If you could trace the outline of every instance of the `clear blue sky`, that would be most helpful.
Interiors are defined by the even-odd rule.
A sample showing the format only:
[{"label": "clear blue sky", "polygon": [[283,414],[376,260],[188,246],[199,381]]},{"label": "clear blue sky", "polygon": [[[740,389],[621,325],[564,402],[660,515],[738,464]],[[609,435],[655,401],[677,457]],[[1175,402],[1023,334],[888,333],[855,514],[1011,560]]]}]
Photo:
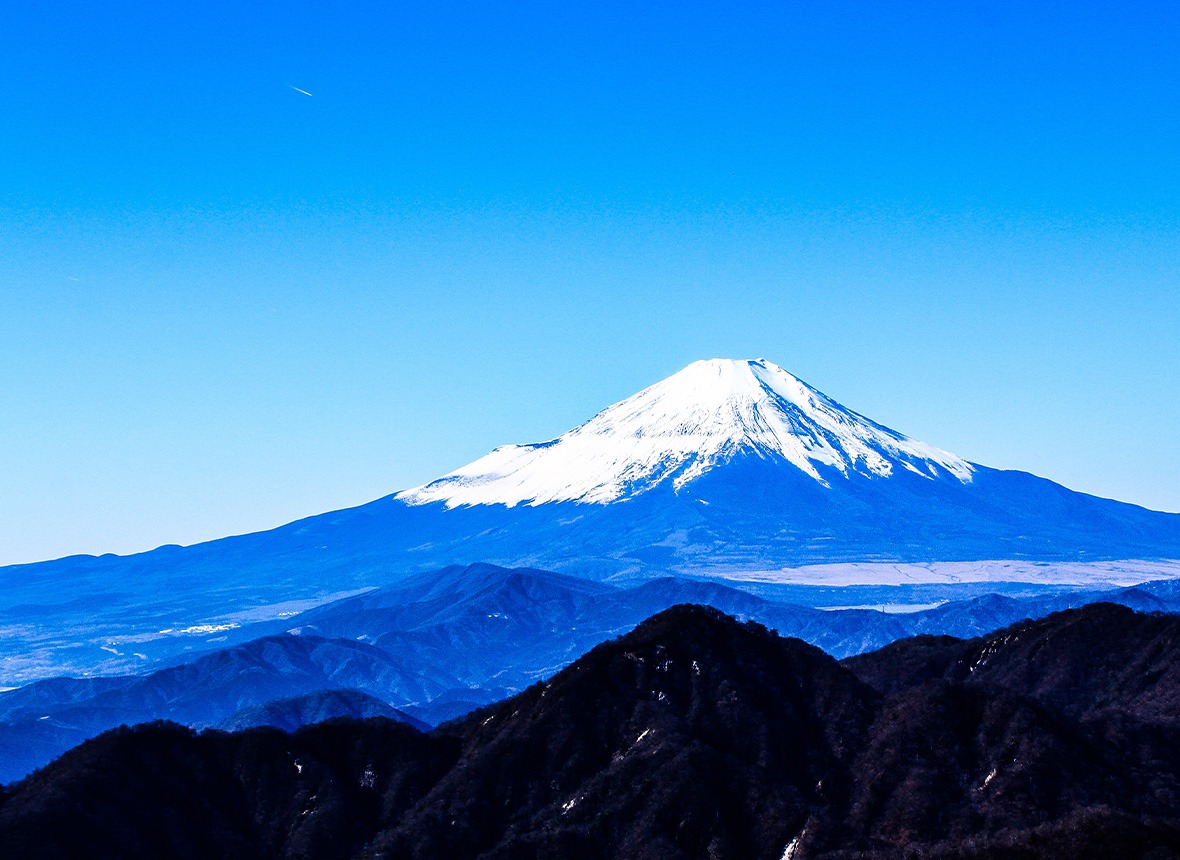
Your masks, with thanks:
[{"label": "clear blue sky", "polygon": [[1084,491],[1180,511],[1180,8],[1169,3],[404,3],[4,2],[0,18],[0,564],[84,552],[124,552],[248,531],[367,500],[429,479],[504,443],[547,439],[696,358],[765,356],[873,419],[987,465],[1030,470]]}]

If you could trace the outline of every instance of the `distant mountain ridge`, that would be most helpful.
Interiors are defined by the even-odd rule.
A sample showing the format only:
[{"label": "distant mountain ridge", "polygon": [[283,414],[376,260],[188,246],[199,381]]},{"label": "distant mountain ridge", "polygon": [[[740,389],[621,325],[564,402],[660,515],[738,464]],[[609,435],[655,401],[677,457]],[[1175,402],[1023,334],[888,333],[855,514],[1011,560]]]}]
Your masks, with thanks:
[{"label": "distant mountain ridge", "polygon": [[350,689],[328,689],[283,699],[278,699],[244,708],[218,724],[217,728],[228,731],[239,731],[254,727],[271,727],[293,732],[303,726],[338,718],[362,719],[372,717],[382,717],[406,723],[424,731],[431,727],[390,706],[376,697]]},{"label": "distant mountain ridge", "polygon": [[1100,600],[1115,601],[1148,612],[1180,612],[1180,582],[1163,582],[1108,592],[1084,591],[1016,598],[991,594],[906,614],[887,614],[869,609],[822,610],[771,600],[715,582],[661,577],[627,589],[545,571],[475,565],[415,575],[400,585],[337,601],[287,619],[288,634],[263,626],[264,635],[147,674],[97,678],[54,678],[0,694],[0,783],[15,780],[73,746],[111,727],[166,718],[189,726],[239,728],[264,722],[289,728],[332,715],[382,715],[437,724],[513,694],[547,678],[601,642],[626,632],[646,618],[679,603],[704,604],[810,643],[837,657],[859,654],[918,633],[975,637],[1023,620]]},{"label": "distant mountain ridge", "polygon": [[[817,649],[703,607],[676,606],[585,655],[547,682],[427,734],[387,720],[333,721],[288,734],[270,729],[201,734],[167,723],[115,730],[85,744],[0,795],[0,842],[10,858],[160,857],[479,858],[486,860],[545,857],[738,860],[903,860],[909,858],[1171,857],[1180,853],[1180,620],[1101,604],[1018,625],[976,641],[920,638],[841,664]],[[1138,666],[1119,665],[1123,655],[1146,655]]]}]

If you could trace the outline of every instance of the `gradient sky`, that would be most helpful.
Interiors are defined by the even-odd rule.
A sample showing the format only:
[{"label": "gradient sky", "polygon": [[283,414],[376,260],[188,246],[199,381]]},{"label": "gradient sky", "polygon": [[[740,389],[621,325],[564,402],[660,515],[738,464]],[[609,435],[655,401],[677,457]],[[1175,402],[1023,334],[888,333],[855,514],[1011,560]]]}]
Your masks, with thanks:
[{"label": "gradient sky", "polygon": [[982,464],[1031,471],[1085,491],[1173,511],[1180,509],[1180,6],[1160,2],[698,3],[40,3],[6,0],[0,17],[0,563],[200,541],[369,500],[437,476],[503,443],[548,439],[699,357],[766,357],[875,420]]}]

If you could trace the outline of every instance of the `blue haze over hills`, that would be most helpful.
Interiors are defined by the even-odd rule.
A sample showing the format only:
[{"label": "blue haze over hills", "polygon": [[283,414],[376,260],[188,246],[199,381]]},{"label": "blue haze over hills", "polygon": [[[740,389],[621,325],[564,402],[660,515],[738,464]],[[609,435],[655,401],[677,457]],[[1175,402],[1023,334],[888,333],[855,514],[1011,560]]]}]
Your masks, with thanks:
[{"label": "blue haze over hills", "polygon": [[240,728],[264,723],[285,728],[334,716],[385,716],[419,725],[438,723],[510,695],[552,675],[598,643],[626,632],[648,616],[679,603],[708,604],[740,618],[757,620],[780,633],[805,639],[838,657],[860,654],[904,637],[924,633],[975,637],[1018,621],[1100,600],[1121,603],[1140,611],[1180,612],[1180,590],[1174,580],[1115,590],[1023,590],[1016,596],[987,594],[912,613],[892,614],[870,609],[822,610],[766,598],[716,582],[664,577],[626,588],[545,571],[474,565],[416,574],[398,585],[330,603],[280,622],[258,624],[240,631],[241,642],[144,675],[46,679],[0,695],[0,783],[17,779],[83,740],[115,726],[164,719],[200,727]]}]

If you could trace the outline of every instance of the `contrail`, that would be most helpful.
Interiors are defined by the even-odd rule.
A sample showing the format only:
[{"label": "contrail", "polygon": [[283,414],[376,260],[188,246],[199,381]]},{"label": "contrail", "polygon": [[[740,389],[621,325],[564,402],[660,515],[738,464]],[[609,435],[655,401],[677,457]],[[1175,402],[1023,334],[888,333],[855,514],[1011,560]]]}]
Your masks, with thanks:
[{"label": "contrail", "polygon": [[290,88],[294,90],[299,93],[303,94],[310,97],[314,96],[309,92],[300,88],[290,85]]}]

